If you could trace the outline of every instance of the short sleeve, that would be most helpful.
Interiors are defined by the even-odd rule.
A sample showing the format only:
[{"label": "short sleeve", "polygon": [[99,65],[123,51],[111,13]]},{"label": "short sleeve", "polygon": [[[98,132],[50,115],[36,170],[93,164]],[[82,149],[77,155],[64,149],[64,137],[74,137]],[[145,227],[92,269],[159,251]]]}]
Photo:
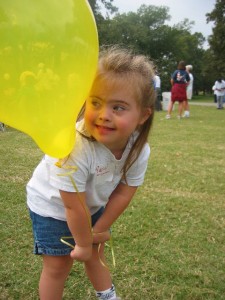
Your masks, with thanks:
[{"label": "short sleeve", "polygon": [[[79,192],[84,192],[86,189],[87,178],[88,178],[91,167],[92,155],[89,153],[93,153],[90,149],[90,143],[86,139],[81,137],[78,132],[77,136],[75,146],[73,150],[66,160],[62,163],[62,167],[58,167],[54,164],[51,165],[50,180],[50,184],[54,187],[60,190],[71,192],[75,192],[74,182]],[[72,181],[71,179],[72,176]]]},{"label": "short sleeve", "polygon": [[177,71],[178,70],[174,71],[171,77],[171,80],[172,78],[175,82],[176,80]]},{"label": "short sleeve", "polygon": [[189,82],[190,81],[190,77],[187,71],[186,74],[186,81]]}]

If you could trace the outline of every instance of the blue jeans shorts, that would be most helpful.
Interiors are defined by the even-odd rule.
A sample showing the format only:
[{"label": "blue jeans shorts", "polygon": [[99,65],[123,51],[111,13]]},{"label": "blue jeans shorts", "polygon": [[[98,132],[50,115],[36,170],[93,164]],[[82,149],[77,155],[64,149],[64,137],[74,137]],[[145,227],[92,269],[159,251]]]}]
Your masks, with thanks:
[{"label": "blue jeans shorts", "polygon": [[[60,256],[69,255],[72,250],[70,246],[66,245],[59,240],[63,237],[70,237],[72,238],[66,241],[73,245],[75,245],[72,235],[69,229],[66,221],[62,221],[49,217],[43,217],[29,210],[30,212],[30,216],[32,221],[32,225],[34,238],[34,248],[33,253],[39,255],[43,254],[53,256]],[[103,207],[97,211],[92,217],[92,227],[94,225],[103,213],[104,209]]]}]

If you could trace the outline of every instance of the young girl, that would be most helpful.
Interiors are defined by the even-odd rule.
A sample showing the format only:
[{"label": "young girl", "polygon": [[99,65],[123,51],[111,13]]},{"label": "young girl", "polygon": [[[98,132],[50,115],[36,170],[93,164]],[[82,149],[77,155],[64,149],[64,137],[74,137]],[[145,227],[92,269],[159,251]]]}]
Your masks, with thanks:
[{"label": "young girl", "polygon": [[[147,166],[150,150],[147,140],[153,119],[155,96],[153,81],[154,74],[152,64],[145,56],[139,55],[135,56],[129,51],[115,47],[101,51],[97,73],[89,96],[86,100],[83,111],[76,125],[76,141],[74,149],[67,158],[59,161],[46,155],[35,170],[32,177],[27,186],[27,201],[33,226],[34,240],[34,253],[43,255],[43,267],[39,284],[39,294],[41,300],[55,300],[62,299],[65,281],[71,269],[74,260],[84,262],[86,272],[96,292],[97,299],[118,299],[109,271],[105,264],[104,251],[104,242],[110,239],[110,227],[128,206],[136,191],[138,186],[142,184]],[[72,236],[74,249],[62,243],[60,238]]]},{"label": "young girl", "polygon": [[171,78],[171,83],[172,87],[171,92],[171,101],[169,102],[168,111],[167,116],[166,114],[166,119],[170,119],[171,118],[171,114],[175,101],[178,101],[178,119],[182,119],[181,118],[183,107],[183,101],[187,101],[187,97],[186,88],[189,83],[190,79],[188,72],[186,70],[185,63],[184,61],[180,61],[178,65],[177,70],[174,71]]}]

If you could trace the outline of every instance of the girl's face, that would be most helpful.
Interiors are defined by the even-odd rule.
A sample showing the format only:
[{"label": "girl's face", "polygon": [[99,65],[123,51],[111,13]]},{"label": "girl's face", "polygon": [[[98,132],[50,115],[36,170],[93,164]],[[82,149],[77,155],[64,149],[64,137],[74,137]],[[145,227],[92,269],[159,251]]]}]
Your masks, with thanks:
[{"label": "girl's face", "polygon": [[86,127],[91,136],[104,145],[114,154],[116,158],[120,158],[131,134],[135,131],[137,127],[145,122],[150,115],[150,109],[141,110],[135,97],[135,82],[129,82],[125,79],[117,79],[113,78],[109,79],[103,78],[97,78],[95,80],[89,96],[86,103],[84,118]]}]

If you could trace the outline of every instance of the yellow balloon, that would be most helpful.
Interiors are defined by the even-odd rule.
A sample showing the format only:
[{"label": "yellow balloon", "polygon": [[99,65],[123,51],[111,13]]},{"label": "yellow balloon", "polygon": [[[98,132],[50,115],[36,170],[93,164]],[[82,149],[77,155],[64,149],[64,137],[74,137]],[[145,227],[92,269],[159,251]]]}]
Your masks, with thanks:
[{"label": "yellow balloon", "polygon": [[75,120],[89,92],[96,71],[98,56],[98,36],[95,21],[87,0],[41,0],[37,1],[25,0],[0,0],[0,121],[31,136],[43,152],[57,158],[62,158],[69,154],[75,143]]}]

